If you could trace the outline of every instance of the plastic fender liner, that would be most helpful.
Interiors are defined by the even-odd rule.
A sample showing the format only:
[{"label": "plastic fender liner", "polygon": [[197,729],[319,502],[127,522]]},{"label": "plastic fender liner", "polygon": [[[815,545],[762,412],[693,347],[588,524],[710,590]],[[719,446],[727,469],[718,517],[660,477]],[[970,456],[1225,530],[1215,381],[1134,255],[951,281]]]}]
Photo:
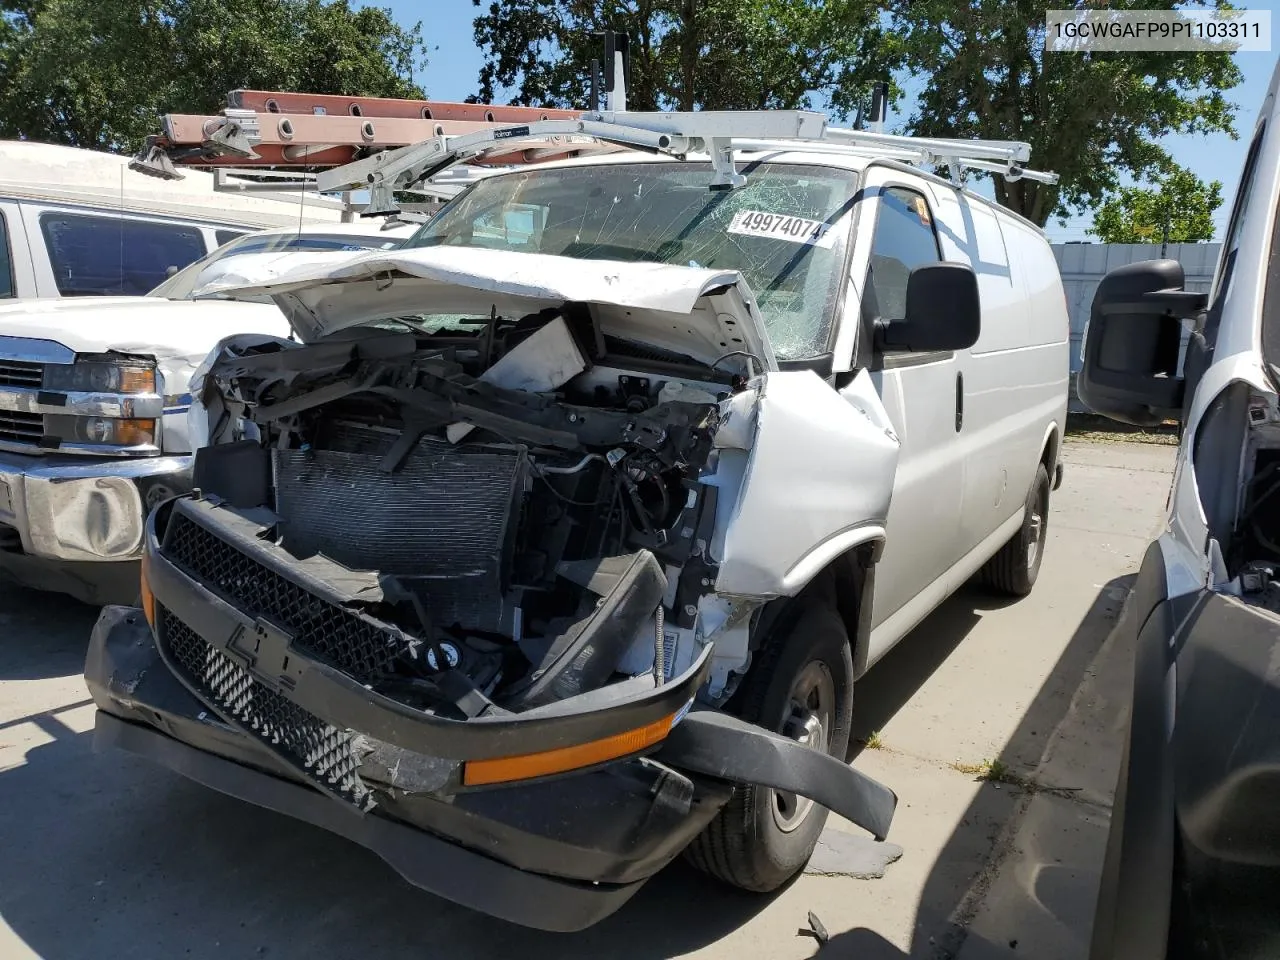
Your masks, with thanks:
[{"label": "plastic fender liner", "polygon": [[878,841],[886,838],[896,808],[897,798],[893,791],[832,756],[727,714],[706,710],[694,710],[672,730],[655,758],[679,769],[743,783],[773,787],[807,797],[870,832]]}]

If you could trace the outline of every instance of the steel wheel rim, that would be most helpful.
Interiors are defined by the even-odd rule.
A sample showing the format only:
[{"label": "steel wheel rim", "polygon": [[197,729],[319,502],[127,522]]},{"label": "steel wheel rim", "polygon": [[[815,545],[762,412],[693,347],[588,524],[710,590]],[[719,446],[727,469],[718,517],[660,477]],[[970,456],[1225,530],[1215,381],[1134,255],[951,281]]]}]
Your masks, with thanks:
[{"label": "steel wheel rim", "polygon": [[1031,513],[1029,527],[1029,540],[1027,548],[1027,570],[1034,570],[1042,547],[1047,524],[1047,498],[1043,490],[1037,492],[1036,501]]},{"label": "steel wheel rim", "polygon": [[[825,663],[811,660],[799,674],[792,686],[780,725],[780,731],[783,735],[823,752],[827,752],[835,706],[835,683]],[[768,799],[776,826],[784,833],[790,833],[800,828],[808,819],[814,807],[813,801],[790,792],[770,789]]]}]

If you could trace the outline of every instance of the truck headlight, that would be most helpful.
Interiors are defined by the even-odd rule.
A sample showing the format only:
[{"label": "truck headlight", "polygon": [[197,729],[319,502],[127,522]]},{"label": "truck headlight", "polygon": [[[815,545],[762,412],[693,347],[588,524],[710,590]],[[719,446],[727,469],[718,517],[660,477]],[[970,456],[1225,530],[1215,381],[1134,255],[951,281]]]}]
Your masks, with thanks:
[{"label": "truck headlight", "polygon": [[124,419],[62,415],[45,415],[45,433],[68,443],[97,444],[125,447],[132,447],[155,444],[156,421],[152,419]]},{"label": "truck headlight", "polygon": [[78,359],[70,365],[50,364],[45,367],[43,385],[46,389],[73,392],[116,394],[154,394],[156,390],[156,372],[154,363],[139,359],[94,357],[90,359]]}]

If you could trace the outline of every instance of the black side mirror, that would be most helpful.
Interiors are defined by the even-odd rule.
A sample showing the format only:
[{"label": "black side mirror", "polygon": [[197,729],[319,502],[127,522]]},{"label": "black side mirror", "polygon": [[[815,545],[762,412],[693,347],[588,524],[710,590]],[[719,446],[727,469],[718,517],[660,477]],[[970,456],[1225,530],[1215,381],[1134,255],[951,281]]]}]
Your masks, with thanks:
[{"label": "black side mirror", "polygon": [[968,264],[939,262],[919,265],[910,272],[906,289],[904,319],[883,322],[878,325],[878,344],[881,349],[917,352],[964,350],[976,342],[980,333],[981,309],[976,275]]},{"label": "black side mirror", "polygon": [[1137,262],[1119,267],[1107,274],[1099,284],[1092,304],[1083,347],[1083,365],[1077,381],[1077,396],[1091,410],[1114,420],[1141,426],[1152,426],[1180,416],[1183,404],[1184,383],[1178,369],[1183,318],[1195,318],[1206,306],[1207,294],[1184,291],[1184,270],[1176,260],[1166,259]]}]

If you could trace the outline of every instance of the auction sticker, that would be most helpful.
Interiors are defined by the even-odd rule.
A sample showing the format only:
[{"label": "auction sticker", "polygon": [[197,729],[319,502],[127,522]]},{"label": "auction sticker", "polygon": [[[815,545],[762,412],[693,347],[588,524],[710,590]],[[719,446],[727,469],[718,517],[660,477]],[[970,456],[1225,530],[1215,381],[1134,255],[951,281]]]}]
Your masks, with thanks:
[{"label": "auction sticker", "polygon": [[727,229],[729,233],[750,236],[773,238],[801,244],[821,245],[830,228],[828,223],[801,217],[757,211],[744,210],[737,213],[732,219]]}]

